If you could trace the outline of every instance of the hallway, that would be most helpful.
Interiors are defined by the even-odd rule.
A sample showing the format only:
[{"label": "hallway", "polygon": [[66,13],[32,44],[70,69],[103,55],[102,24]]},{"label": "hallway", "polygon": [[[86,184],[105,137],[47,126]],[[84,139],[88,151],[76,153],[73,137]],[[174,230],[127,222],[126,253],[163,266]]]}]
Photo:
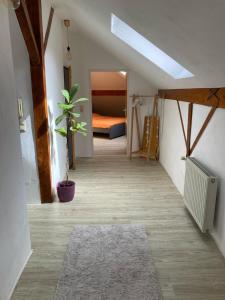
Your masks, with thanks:
[{"label": "hallway", "polygon": [[39,206],[35,205],[29,205],[29,217],[31,228],[33,255],[28,263],[12,298],[14,300],[52,300],[57,283],[67,245],[70,232],[76,224],[119,224],[140,223],[145,224],[149,235],[150,244],[152,251],[165,300],[221,300],[225,298],[225,267],[224,260],[210,237],[201,235],[198,229],[192,221],[185,209],[180,195],[170,179],[159,163],[136,159],[130,161],[124,156],[98,156],[93,159],[80,159],[77,163],[77,170],[70,175],[77,182],[76,199],[72,203],[66,204],[57,203]]},{"label": "hallway", "polygon": [[93,138],[94,152],[94,156],[100,156],[98,155],[108,156],[121,155],[125,155],[127,150],[127,140],[126,136],[122,136],[117,138],[111,139],[110,139],[106,136],[99,135],[95,135]]}]

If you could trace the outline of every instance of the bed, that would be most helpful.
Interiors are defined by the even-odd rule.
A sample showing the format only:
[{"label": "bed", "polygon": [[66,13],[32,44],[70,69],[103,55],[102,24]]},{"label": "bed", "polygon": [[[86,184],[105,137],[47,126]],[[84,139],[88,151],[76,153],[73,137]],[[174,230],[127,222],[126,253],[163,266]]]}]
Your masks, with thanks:
[{"label": "bed", "polygon": [[117,117],[105,116],[95,113],[93,113],[92,120],[93,132],[96,133],[100,133],[109,135],[109,138],[112,139],[122,136],[126,134],[126,118],[124,117]]}]

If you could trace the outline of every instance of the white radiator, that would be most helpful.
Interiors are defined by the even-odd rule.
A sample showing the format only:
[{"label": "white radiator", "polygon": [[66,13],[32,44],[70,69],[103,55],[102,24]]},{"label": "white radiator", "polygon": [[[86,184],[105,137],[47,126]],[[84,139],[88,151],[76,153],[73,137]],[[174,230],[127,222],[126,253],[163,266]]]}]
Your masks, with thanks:
[{"label": "white radiator", "polygon": [[198,225],[202,232],[210,231],[213,227],[213,222],[215,210],[216,197],[217,191],[217,178],[208,172],[196,159],[192,158],[187,158],[186,163],[185,183],[184,190],[184,201],[187,208],[191,214]]}]

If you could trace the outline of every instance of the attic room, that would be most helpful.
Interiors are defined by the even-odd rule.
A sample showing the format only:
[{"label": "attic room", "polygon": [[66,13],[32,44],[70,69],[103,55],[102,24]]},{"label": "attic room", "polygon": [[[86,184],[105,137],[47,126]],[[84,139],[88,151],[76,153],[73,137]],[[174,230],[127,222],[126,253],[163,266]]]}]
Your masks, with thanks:
[{"label": "attic room", "polygon": [[225,298],[225,160],[224,156],[225,142],[223,131],[225,124],[225,42],[223,38],[225,25],[225,2],[218,0],[181,1],[151,0],[130,1],[104,0],[0,0],[0,89],[1,93],[0,116],[0,300],[66,300],[79,299],[220,300]]}]

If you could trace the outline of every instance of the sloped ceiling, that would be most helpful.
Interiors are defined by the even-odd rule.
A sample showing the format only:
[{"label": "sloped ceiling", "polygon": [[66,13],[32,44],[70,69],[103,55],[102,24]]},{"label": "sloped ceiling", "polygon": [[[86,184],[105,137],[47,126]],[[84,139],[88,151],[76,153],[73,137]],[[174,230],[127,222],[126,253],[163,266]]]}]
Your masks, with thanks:
[{"label": "sloped ceiling", "polygon": [[[224,16],[225,10],[225,0],[116,0],[55,0],[56,10],[62,18],[68,18],[72,20],[73,29],[81,31],[93,39],[119,59],[129,68],[134,70],[140,74],[145,78],[160,88],[210,87],[225,86],[225,20]],[[110,29],[111,13],[113,13],[123,20],[194,74],[194,78],[175,80],[170,77],[149,61],[118,39],[112,34]]]}]

